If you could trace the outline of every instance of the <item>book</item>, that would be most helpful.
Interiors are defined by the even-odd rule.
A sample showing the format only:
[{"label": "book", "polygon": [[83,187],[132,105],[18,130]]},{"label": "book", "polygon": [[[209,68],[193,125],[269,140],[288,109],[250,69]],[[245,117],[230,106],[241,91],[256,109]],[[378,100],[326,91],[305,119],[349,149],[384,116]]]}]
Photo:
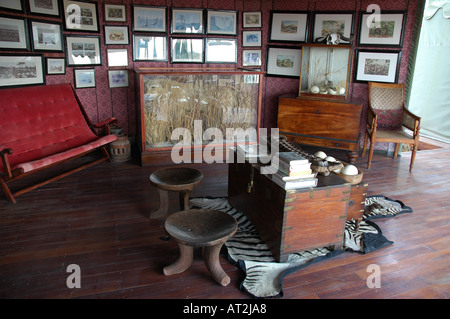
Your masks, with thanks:
[{"label": "book", "polygon": [[311,178],[294,180],[290,181],[285,181],[281,178],[279,174],[274,174],[272,175],[271,176],[273,182],[274,182],[281,187],[287,190],[291,189],[295,189],[312,187],[316,187],[319,180],[315,177]]},{"label": "book", "polygon": [[259,146],[258,144],[238,144],[236,147],[236,151],[239,157],[240,156],[241,156],[245,159],[251,161],[255,161],[255,162],[259,160],[263,162],[264,163],[268,162],[271,158],[271,156],[265,152],[262,154],[260,153]]},{"label": "book", "polygon": [[290,165],[297,165],[310,163],[308,159],[294,152],[279,152],[279,158],[280,162],[284,162],[289,164]]},{"label": "book", "polygon": [[279,161],[279,170],[288,175],[293,175],[291,176],[297,175],[310,174],[311,172],[311,163],[292,165],[290,165],[285,162],[283,162]]}]

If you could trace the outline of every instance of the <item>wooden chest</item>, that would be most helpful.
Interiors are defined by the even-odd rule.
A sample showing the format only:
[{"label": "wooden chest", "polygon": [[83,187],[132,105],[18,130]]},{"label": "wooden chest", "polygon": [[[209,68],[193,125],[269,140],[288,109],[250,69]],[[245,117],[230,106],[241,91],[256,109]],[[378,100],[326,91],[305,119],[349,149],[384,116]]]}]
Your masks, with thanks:
[{"label": "wooden chest", "polygon": [[337,176],[331,173],[328,177],[319,176],[319,182],[318,187],[293,190],[286,190],[273,182],[268,175],[264,175],[254,166],[247,162],[229,164],[229,178],[228,195],[230,204],[244,213],[259,231],[261,237],[269,247],[277,261],[285,262],[289,254],[316,248],[327,247],[338,249],[342,247],[344,230],[351,189],[351,185],[345,182]]}]

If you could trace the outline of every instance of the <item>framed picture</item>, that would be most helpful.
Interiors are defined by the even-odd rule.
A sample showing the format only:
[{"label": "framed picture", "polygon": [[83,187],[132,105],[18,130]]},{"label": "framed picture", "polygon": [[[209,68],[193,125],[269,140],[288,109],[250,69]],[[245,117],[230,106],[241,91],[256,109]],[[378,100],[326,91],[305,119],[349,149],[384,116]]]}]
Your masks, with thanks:
[{"label": "framed picture", "polygon": [[258,67],[262,65],[262,51],[260,50],[243,50],[242,57],[242,65],[248,67],[248,66],[253,67]]},{"label": "framed picture", "polygon": [[167,37],[163,36],[133,35],[133,61],[168,61]]},{"label": "framed picture", "polygon": [[279,11],[271,11],[270,24],[269,40],[275,42],[307,42],[308,27],[309,21],[309,13],[307,12],[289,11],[285,12]]},{"label": "framed picture", "polygon": [[261,12],[243,12],[243,28],[260,28],[262,27],[262,23]]},{"label": "framed picture", "polygon": [[16,12],[22,13],[26,10],[24,10],[23,0],[2,0],[0,3],[0,9],[2,10]]},{"label": "framed picture", "polygon": [[301,48],[291,47],[282,47],[268,46],[267,55],[267,61],[266,70],[268,76],[295,77],[300,77],[301,53]]},{"label": "framed picture", "polygon": [[161,32],[163,33],[167,32],[167,27],[166,23],[167,19],[167,7],[155,7],[149,6],[133,5],[133,31],[156,32]]},{"label": "framed picture", "polygon": [[260,47],[262,44],[261,35],[261,31],[243,31],[242,34],[242,46],[245,47]]},{"label": "framed picture", "polygon": [[204,26],[203,19],[204,13],[202,9],[172,9],[171,34],[181,33],[186,34],[204,34]]},{"label": "framed picture", "polygon": [[361,11],[361,20],[359,36],[359,46],[379,46],[402,47],[406,20],[406,12],[391,12],[381,11],[380,20],[373,19],[372,15]]},{"label": "framed picture", "polygon": [[105,34],[105,44],[108,45],[120,45],[124,44],[127,45],[129,44],[129,37],[128,26],[104,26]]},{"label": "framed picture", "polygon": [[200,38],[171,38],[171,63],[203,63],[204,57],[204,39]]},{"label": "framed picture", "polygon": [[108,70],[108,77],[110,89],[111,88],[129,87],[128,74],[128,70]]},{"label": "framed picture", "polygon": [[[326,12],[316,12],[314,15],[314,25],[312,35],[312,42],[317,42],[317,40],[331,34],[340,34],[340,36],[344,36],[345,38],[349,38],[354,32],[354,12],[336,12],[332,13]],[[351,43],[348,41],[344,41],[341,37],[340,43]]]},{"label": "framed picture", "polygon": [[207,34],[235,35],[237,35],[237,11],[212,10],[207,10]]},{"label": "framed picture", "polygon": [[108,67],[119,67],[128,66],[128,49],[107,49]]},{"label": "framed picture", "polygon": [[237,63],[237,39],[215,38],[207,38],[206,40],[205,59],[205,63]]},{"label": "framed picture", "polygon": [[127,22],[126,6],[124,5],[110,4],[106,4],[105,2],[104,7],[104,18],[105,22]]},{"label": "framed picture", "polygon": [[44,71],[43,56],[33,55],[35,56],[13,55],[0,55],[0,87],[23,86],[45,84],[45,76]]},{"label": "framed picture", "polygon": [[401,58],[401,51],[374,51],[356,50],[356,64],[355,81],[360,82],[377,82],[396,83],[398,79],[399,66]]},{"label": "framed picture", "polygon": [[31,42],[33,51],[61,52],[63,51],[62,30],[62,26],[61,24],[49,21],[33,21],[33,20],[29,23],[31,24],[32,40]]},{"label": "framed picture", "polygon": [[19,18],[21,17],[14,18],[12,17],[0,16],[0,49],[7,50],[29,50],[27,28],[27,23],[25,18]]},{"label": "framed picture", "polygon": [[86,1],[63,0],[63,4],[65,27],[66,31],[80,31],[99,32],[99,30],[97,4],[96,2]]},{"label": "framed picture", "polygon": [[96,87],[96,83],[95,70],[94,68],[90,69],[75,69],[74,72],[74,77],[75,87],[76,89],[85,88],[94,88]]},{"label": "framed picture", "polygon": [[63,58],[48,58],[46,59],[47,69],[47,75],[62,75],[66,73],[65,66],[65,59]]},{"label": "framed picture", "polygon": [[28,2],[29,13],[34,14],[44,15],[55,16],[60,16],[59,1],[60,0],[27,0]]},{"label": "framed picture", "polygon": [[101,57],[100,36],[67,36],[65,37],[66,41],[66,50],[67,66],[95,65],[101,65],[102,63]]}]

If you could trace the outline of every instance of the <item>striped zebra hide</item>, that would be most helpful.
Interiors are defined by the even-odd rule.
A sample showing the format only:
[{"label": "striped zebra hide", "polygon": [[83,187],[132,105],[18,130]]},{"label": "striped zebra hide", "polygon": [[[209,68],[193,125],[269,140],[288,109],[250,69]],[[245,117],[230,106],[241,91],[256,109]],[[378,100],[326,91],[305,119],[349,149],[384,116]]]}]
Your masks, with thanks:
[{"label": "striped zebra hide", "polygon": [[343,250],[331,251],[326,248],[322,248],[290,254],[287,261],[283,263],[276,262],[270,250],[260,237],[256,229],[243,213],[233,207],[228,203],[227,198],[190,198],[193,208],[213,209],[225,212],[234,217],[238,223],[238,230],[234,236],[225,243],[228,253],[228,260],[242,269],[246,275],[244,280],[241,284],[241,289],[258,298],[283,297],[282,284],[284,277],[310,264],[329,258],[346,251],[365,253],[391,245],[393,242],[386,239],[377,225],[369,220],[384,217],[391,217],[403,213],[412,212],[412,208],[405,206],[401,201],[396,201],[384,196],[370,196],[366,198],[364,217],[357,228],[357,221],[351,220],[346,222]]}]

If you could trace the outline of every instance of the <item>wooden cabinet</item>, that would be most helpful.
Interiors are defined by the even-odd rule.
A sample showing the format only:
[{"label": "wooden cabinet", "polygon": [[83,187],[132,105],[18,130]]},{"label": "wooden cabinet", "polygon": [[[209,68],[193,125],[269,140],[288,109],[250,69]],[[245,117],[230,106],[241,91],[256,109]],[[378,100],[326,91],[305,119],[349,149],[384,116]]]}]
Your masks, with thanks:
[{"label": "wooden cabinet", "polygon": [[289,139],[301,144],[318,146],[328,148],[347,150],[349,160],[352,164],[358,155],[357,152],[359,144],[360,127],[362,104],[360,103],[340,102],[326,101],[314,99],[308,99],[297,97],[280,97],[278,108],[278,121],[277,125],[281,135],[285,135]]},{"label": "wooden cabinet", "polygon": [[250,163],[229,163],[228,201],[231,205],[244,213],[259,231],[261,237],[269,247],[277,261],[285,262],[289,254],[315,248],[330,247],[337,249],[342,248],[345,224],[352,186],[334,174],[325,177],[319,176],[318,187],[292,190],[286,190],[272,181],[269,175],[261,174],[258,168]]},{"label": "wooden cabinet", "polygon": [[[135,70],[137,89],[138,144],[140,149],[142,166],[176,163],[212,162],[220,157],[225,160],[225,151],[228,146],[242,139],[256,142],[260,119],[263,73],[262,71],[231,68],[142,68]],[[173,157],[174,153],[178,157],[176,162]],[[205,146],[208,146],[208,151],[204,152]]]}]

